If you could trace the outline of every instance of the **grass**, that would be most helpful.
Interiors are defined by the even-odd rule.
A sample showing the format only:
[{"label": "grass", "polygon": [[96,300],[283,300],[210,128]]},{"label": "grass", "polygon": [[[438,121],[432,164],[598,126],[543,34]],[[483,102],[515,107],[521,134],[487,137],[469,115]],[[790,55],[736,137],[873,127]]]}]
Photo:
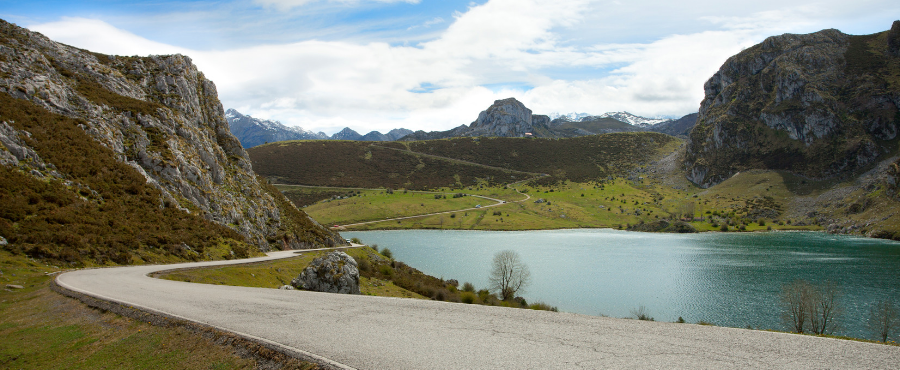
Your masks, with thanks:
[{"label": "grass", "polygon": [[[427,299],[460,303],[488,305],[539,310],[557,311],[557,307],[541,302],[529,304],[523,299],[504,301],[499,300],[496,295],[484,290],[478,292],[470,291],[460,291],[458,287],[445,280],[428,275],[401,262],[392,260],[386,254],[380,254],[370,247],[344,249],[343,251],[355,259],[359,263],[361,293],[367,295],[404,298]],[[155,276],[171,280],[200,283],[267,288],[276,288],[290,283],[314,258],[330,253],[330,251],[311,251],[292,258],[248,264],[169,271]]]},{"label": "grass", "polygon": [[[382,190],[364,190],[355,196],[343,199],[327,200],[305,207],[304,211],[319,222],[326,225],[337,224],[344,224],[429,213],[448,211],[467,208],[473,208],[477,205],[493,204],[495,202],[481,198],[468,196],[453,198],[452,194],[443,194],[396,191],[389,193]],[[442,199],[436,199],[434,195],[442,195]]]},{"label": "grass", "polygon": [[[464,189],[466,193],[481,194],[506,200],[506,204],[495,207],[347,227],[354,230],[409,229],[514,230],[581,228],[606,228],[648,230],[638,225],[685,219],[697,231],[720,231],[722,224],[729,224],[729,231],[753,232],[775,230],[823,230],[823,226],[792,208],[792,200],[798,197],[816,197],[841,185],[828,182],[816,182],[779,171],[744,171],[711,189],[690,188],[681,190],[648,181],[638,181],[621,178],[585,183],[564,182],[548,186],[532,184],[514,186],[533,198],[523,202],[515,202],[524,198],[511,187],[482,185]],[[304,208],[311,216],[326,224],[341,224],[416,215],[449,208],[448,199],[435,200],[432,194],[411,193],[405,194],[388,194],[381,190],[359,190],[359,194],[345,199],[325,201]],[[857,216],[861,219],[882,214],[879,204],[872,205]],[[473,204],[460,204],[459,208],[468,208]],[[452,189],[437,189],[444,192]]]},{"label": "grass", "polygon": [[[207,284],[270,288],[278,288],[284,285],[290,285],[290,281],[298,276],[302,271],[313,259],[330,253],[330,251],[313,251],[303,253],[296,257],[249,264],[180,270],[160,274],[156,277],[171,280]],[[398,287],[390,281],[371,277],[360,276],[360,289],[362,294],[391,297],[412,298],[425,298],[420,295]],[[371,259],[375,252],[368,248],[348,248],[343,251],[358,261],[365,259]]]},{"label": "grass", "polygon": [[[0,290],[0,339],[0,368],[15,369],[88,369],[111,368],[150,369],[249,369],[258,367],[256,360],[239,357],[232,348],[218,345],[211,339],[178,327],[164,328],[114,314],[90,308],[78,301],[53,292],[49,287],[53,274],[62,269],[0,250],[0,285],[20,285],[25,288]],[[315,368],[310,363],[300,368]]]}]

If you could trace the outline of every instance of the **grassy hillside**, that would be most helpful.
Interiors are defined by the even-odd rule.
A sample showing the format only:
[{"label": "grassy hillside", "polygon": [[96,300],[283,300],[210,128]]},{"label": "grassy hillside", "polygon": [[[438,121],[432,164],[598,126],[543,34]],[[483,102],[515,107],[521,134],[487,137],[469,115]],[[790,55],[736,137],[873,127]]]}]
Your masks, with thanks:
[{"label": "grassy hillside", "polygon": [[534,176],[524,172],[481,166],[386,148],[366,142],[348,141],[288,141],[268,144],[248,149],[255,172],[280,183],[310,185],[347,187],[427,189],[449,186],[465,186],[473,184],[482,179],[498,184],[521,180]]},{"label": "grassy hillside", "polygon": [[520,171],[551,174],[552,178],[545,180],[551,182],[570,180],[576,182],[584,182],[612,176],[621,176],[639,165],[651,162],[673,150],[681,143],[678,139],[664,134],[642,132],[638,133],[618,133],[561,139],[489,138],[464,138],[409,142],[394,142],[385,144],[399,148],[405,148],[414,152],[435,155]]},{"label": "grassy hillside", "polygon": [[654,133],[622,133],[563,139],[484,138],[461,138],[408,142],[371,143],[340,141],[298,141],[274,143],[248,149],[255,170],[261,175],[281,183],[338,187],[433,189],[444,187],[461,189],[484,182],[492,186],[513,183],[543,174],[552,175],[543,181],[550,183],[561,181],[588,181],[622,174],[639,165],[659,158],[679,145],[680,141],[670,136]]},{"label": "grassy hillside", "polygon": [[563,134],[567,137],[583,136],[585,132],[596,134],[612,132],[627,132],[644,131],[639,128],[612,118],[601,118],[594,120],[562,123],[553,127],[554,132]]}]

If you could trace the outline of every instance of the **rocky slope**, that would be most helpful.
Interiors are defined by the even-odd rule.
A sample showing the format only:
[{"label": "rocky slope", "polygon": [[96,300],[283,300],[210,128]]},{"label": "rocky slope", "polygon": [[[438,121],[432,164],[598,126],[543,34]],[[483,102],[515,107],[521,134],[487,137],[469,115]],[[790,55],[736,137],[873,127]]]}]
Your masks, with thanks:
[{"label": "rocky slope", "polygon": [[897,152],[896,141],[900,112],[900,20],[889,31],[865,36],[851,36],[832,29],[805,35],[786,34],[772,37],[728,59],[718,72],[707,81],[697,123],[688,140],[685,164],[689,180],[703,187],[713,186],[740,171],[753,168],[783,170],[813,178],[844,178],[867,168]]},{"label": "rocky slope", "polygon": [[226,110],[226,117],[231,131],[234,136],[238,138],[244,148],[249,148],[270,142],[293,140],[313,140],[328,139],[328,136],[321,132],[316,133],[297,127],[288,127],[276,121],[258,119],[250,116],[244,115],[233,109]]},{"label": "rocky slope", "polygon": [[668,120],[654,125],[648,128],[649,131],[662,133],[674,136],[685,137],[691,132],[697,121],[698,113],[692,113],[676,120]]},{"label": "rocky slope", "polygon": [[[103,194],[103,189],[94,189],[78,181],[77,171],[101,174],[111,170],[108,166],[99,168],[72,168],[37,158],[50,158],[63,152],[78,150],[65,146],[66,140],[55,141],[57,147],[48,146],[34,138],[15,117],[32,104],[50,117],[68,117],[117,161],[127,165],[118,171],[133,171],[157,193],[157,207],[208,220],[235,230],[249,243],[263,250],[274,247],[301,248],[345,243],[337,234],[325,229],[297,209],[289,209],[282,195],[257,178],[240,143],[231,133],[214,85],[184,56],[118,57],[93,53],[54,42],[37,34],[0,20],[0,93],[16,98],[5,107],[24,105],[3,115],[0,160],[6,169],[41,181],[56,179],[70,192],[86,201],[109,202],[91,194]],[[86,159],[98,153],[81,153]],[[141,212],[126,217],[142,218]],[[93,162],[85,160],[84,166],[90,166]],[[133,184],[139,190],[144,184]]]}]

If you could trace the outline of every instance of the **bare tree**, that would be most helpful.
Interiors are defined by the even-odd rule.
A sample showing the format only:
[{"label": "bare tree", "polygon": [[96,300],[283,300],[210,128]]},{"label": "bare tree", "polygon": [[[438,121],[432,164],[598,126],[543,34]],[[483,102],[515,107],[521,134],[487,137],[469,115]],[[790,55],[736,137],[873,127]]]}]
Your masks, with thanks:
[{"label": "bare tree", "polygon": [[871,332],[879,339],[883,342],[886,342],[891,333],[900,325],[900,315],[896,306],[887,299],[878,303],[870,308],[870,317],[867,324]]},{"label": "bare tree", "polygon": [[835,320],[840,308],[838,304],[839,288],[833,283],[825,283],[821,285],[814,285],[804,280],[797,280],[782,287],[781,300],[783,318],[786,324],[796,333],[803,333],[807,331],[820,335],[827,334],[833,331],[835,327]]},{"label": "bare tree", "polygon": [[530,272],[527,266],[522,261],[518,253],[511,250],[504,250],[494,255],[493,264],[489,279],[491,290],[498,293],[502,300],[509,300],[515,297],[516,293],[523,290],[530,282]]},{"label": "bare tree", "polygon": [[810,284],[803,280],[797,280],[782,287],[781,299],[783,320],[795,333],[803,333],[809,318],[809,307],[808,303],[811,288]]},{"label": "bare tree", "polygon": [[630,313],[631,313],[632,317],[638,320],[647,321],[655,321],[653,317],[651,317],[649,311],[645,306],[641,305],[636,309],[631,309]]},{"label": "bare tree", "polygon": [[810,328],[813,333],[820,335],[828,334],[834,331],[835,325],[834,320],[838,312],[839,308],[837,301],[839,294],[839,290],[836,284],[832,282],[827,282],[813,287],[810,304],[813,306],[810,312]]}]

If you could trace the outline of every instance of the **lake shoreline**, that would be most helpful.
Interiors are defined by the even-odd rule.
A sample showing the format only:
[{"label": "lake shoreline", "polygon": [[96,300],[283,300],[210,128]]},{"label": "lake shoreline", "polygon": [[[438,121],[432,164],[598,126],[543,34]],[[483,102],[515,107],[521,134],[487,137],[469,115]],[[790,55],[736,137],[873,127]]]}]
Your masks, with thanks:
[{"label": "lake shoreline", "polygon": [[726,232],[678,234],[628,231],[609,228],[571,228],[566,229],[514,231],[433,229],[349,231],[344,235],[392,249],[396,258],[412,265],[433,276],[450,276],[485,287],[491,254],[510,248],[521,254],[532,271],[534,285],[522,296],[554,304],[562,311],[596,316],[631,317],[630,310],[645,305],[657,321],[675,322],[680,316],[689,322],[706,322],[721,326],[784,331],[779,315],[774,312],[782,285],[797,280],[841,282],[846,294],[848,329],[835,334],[867,339],[863,326],[868,308],[876,300],[898,296],[900,279],[888,273],[900,266],[900,243],[887,240],[804,230],[774,230],[770,232]]}]

